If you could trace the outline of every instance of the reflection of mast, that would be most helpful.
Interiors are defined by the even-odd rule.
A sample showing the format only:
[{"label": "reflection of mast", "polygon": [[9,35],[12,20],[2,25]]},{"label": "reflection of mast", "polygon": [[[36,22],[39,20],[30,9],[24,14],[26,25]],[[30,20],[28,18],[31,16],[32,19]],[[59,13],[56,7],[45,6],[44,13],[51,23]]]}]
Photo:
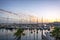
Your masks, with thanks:
[{"label": "reflection of mast", "polygon": [[29,39],[31,40],[31,36],[30,29],[29,30]]},{"label": "reflection of mast", "polygon": [[35,40],[35,29],[34,31],[34,40]]},{"label": "reflection of mast", "polygon": [[36,36],[36,40],[38,40],[38,30],[37,28]]}]

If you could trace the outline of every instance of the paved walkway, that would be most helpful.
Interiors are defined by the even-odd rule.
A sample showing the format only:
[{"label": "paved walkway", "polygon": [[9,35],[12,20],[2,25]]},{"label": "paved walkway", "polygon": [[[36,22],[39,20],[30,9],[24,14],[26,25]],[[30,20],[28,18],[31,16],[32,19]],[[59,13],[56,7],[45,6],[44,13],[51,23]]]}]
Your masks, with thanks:
[{"label": "paved walkway", "polygon": [[49,40],[44,36],[43,36],[43,40]]},{"label": "paved walkway", "polygon": [[46,31],[46,33],[45,31],[43,36],[44,40],[54,40],[54,38],[50,36],[50,32]]}]

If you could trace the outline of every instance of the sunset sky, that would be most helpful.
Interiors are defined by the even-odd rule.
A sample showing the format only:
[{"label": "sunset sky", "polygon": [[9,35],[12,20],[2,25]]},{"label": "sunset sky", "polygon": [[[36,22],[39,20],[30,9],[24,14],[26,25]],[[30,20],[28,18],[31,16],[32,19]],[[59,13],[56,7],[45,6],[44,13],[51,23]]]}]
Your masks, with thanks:
[{"label": "sunset sky", "polygon": [[[0,0],[0,9],[2,9],[13,12],[13,13],[22,14],[22,13],[26,15],[28,14],[30,15],[37,16],[40,20],[43,16],[45,22],[50,22],[57,21],[55,20],[59,21],[60,19],[60,1],[58,0]],[[48,20],[49,21],[47,21],[47,20]]]}]

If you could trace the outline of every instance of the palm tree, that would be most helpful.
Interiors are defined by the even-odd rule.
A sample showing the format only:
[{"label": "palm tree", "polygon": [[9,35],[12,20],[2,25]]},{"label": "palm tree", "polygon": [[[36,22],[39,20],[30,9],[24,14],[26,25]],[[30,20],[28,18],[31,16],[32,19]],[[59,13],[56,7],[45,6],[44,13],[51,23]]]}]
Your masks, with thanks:
[{"label": "palm tree", "polygon": [[21,36],[23,35],[24,37],[25,33],[22,32],[25,30],[21,29],[18,29],[16,33],[14,35],[16,36],[16,40],[21,40]]},{"label": "palm tree", "polygon": [[59,27],[55,27],[53,31],[51,33],[53,37],[55,37],[56,40],[60,40],[60,28]]}]

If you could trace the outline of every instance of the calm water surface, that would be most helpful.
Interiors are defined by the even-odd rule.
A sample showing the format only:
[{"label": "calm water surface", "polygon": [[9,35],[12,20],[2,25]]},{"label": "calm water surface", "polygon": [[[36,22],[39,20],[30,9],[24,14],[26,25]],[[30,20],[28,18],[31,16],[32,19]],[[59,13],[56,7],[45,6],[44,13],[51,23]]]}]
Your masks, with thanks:
[{"label": "calm water surface", "polygon": [[13,29],[11,30],[7,29],[0,29],[0,40],[41,40],[41,30],[37,30],[37,29],[32,30],[26,29],[28,30],[18,29]]}]

